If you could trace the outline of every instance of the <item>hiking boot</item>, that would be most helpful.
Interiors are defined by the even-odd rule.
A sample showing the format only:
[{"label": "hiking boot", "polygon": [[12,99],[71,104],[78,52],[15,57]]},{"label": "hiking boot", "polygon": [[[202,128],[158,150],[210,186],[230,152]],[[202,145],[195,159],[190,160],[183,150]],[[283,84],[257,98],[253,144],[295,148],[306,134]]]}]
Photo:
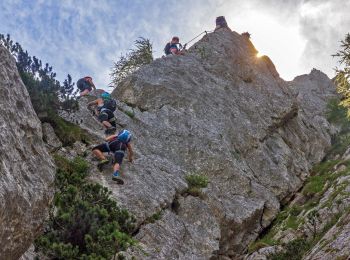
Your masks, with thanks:
[{"label": "hiking boot", "polygon": [[120,176],[119,171],[117,171],[113,173],[112,178],[118,178]]},{"label": "hiking boot", "polygon": [[107,159],[103,159],[105,160],[101,160],[98,164],[97,166],[100,171],[102,171],[104,165],[108,164],[109,162],[109,160]]},{"label": "hiking boot", "polygon": [[113,181],[117,182],[117,184],[122,185],[124,184],[124,182],[120,177],[120,175],[118,171],[117,171],[113,173],[112,178]]},{"label": "hiking boot", "polygon": [[107,129],[106,128],[105,133],[107,135],[114,134],[116,130],[116,127],[111,127]]}]

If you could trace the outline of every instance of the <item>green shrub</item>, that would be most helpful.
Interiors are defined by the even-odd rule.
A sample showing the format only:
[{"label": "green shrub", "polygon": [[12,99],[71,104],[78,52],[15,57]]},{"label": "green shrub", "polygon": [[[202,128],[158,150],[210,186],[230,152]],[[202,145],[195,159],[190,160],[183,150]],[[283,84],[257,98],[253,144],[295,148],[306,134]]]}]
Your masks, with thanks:
[{"label": "green shrub", "polygon": [[208,178],[206,176],[198,174],[189,174],[191,175],[187,175],[185,178],[187,182],[190,187],[202,188],[206,188],[208,184]]},{"label": "green shrub", "polygon": [[145,223],[152,223],[156,222],[156,221],[161,219],[162,215],[162,211],[160,209],[160,211],[155,213],[151,216],[146,219]]},{"label": "green shrub", "polygon": [[202,188],[206,188],[208,184],[208,179],[206,176],[198,174],[190,174],[185,177],[185,178],[188,184],[188,189],[185,191],[189,194],[196,197],[202,197],[201,187]]},{"label": "green shrub", "polygon": [[301,213],[302,209],[302,208],[296,205],[293,205],[290,210],[289,213],[290,215],[296,217]]},{"label": "green shrub", "polygon": [[88,143],[91,141],[90,140],[87,133],[82,129],[78,126],[65,120],[53,112],[48,112],[48,116],[41,119],[43,121],[41,122],[46,122],[51,124],[55,132],[55,133],[60,140],[62,142],[63,146],[68,146],[73,145],[76,141],[80,141],[84,143]]},{"label": "green shrub", "polygon": [[125,210],[119,208],[114,200],[110,198],[111,191],[99,184],[88,182],[86,178],[88,174],[88,165],[86,161],[78,157],[72,161],[60,156],[55,156],[55,160],[58,168],[55,181],[55,186],[57,190],[51,210],[51,214],[46,226],[44,234],[35,241],[35,246],[41,252],[50,258],[57,259],[110,259],[117,252],[125,249],[134,242],[130,235],[134,228],[134,223],[135,219]]},{"label": "green shrub", "polygon": [[339,160],[328,160],[324,162],[318,164],[313,167],[312,172],[318,175],[322,175],[325,174],[330,173],[335,165],[336,165],[341,161]]},{"label": "green shrub", "polygon": [[322,175],[320,176],[316,175],[318,176],[311,176],[308,180],[308,181],[304,187],[302,193],[307,196],[312,196],[322,191],[326,182],[326,176]]},{"label": "green shrub", "polygon": [[350,92],[349,94],[350,86],[349,78],[350,76],[350,35],[348,32],[343,40],[341,40],[341,50],[340,50],[335,54],[331,56],[336,57],[339,59],[338,61],[342,68],[337,68],[335,69],[336,73],[335,81],[336,87],[337,92],[341,95],[341,100],[340,105],[341,105],[347,109],[347,115],[350,116]]},{"label": "green shrub", "polygon": [[41,120],[41,114],[45,114],[49,110],[57,113],[58,109],[63,109],[69,111],[73,111],[77,109],[77,102],[75,98],[76,92],[71,76],[68,74],[62,85],[56,78],[56,74],[51,66],[47,63],[42,62],[41,60],[34,56],[30,56],[28,52],[24,50],[20,44],[13,41],[9,35],[0,34],[0,46],[4,46],[12,55],[16,62],[17,68],[22,80],[28,91],[34,109]]},{"label": "green shrub", "polygon": [[133,119],[135,116],[135,115],[134,111],[126,110],[123,112],[128,116]]},{"label": "green shrub", "polygon": [[338,154],[342,155],[350,145],[350,121],[347,115],[347,108],[339,104],[340,100],[336,98],[329,101],[327,105],[327,117],[328,121],[339,126],[340,128],[340,132],[337,136],[333,138],[332,143],[332,147],[327,156],[327,159]]},{"label": "green shrub", "polygon": [[277,225],[281,224],[289,215],[288,216],[288,211],[286,210],[282,210],[284,211],[280,211],[277,215],[275,221],[274,219],[274,224]]},{"label": "green shrub", "polygon": [[146,39],[142,37],[138,37],[140,38],[135,41],[135,47],[129,51],[129,53],[120,56],[119,60],[116,62],[114,64],[111,75],[113,84],[116,86],[124,80],[128,76],[139,69],[141,67],[152,62],[153,60],[153,55],[152,44],[149,39]]},{"label": "green shrub", "polygon": [[299,224],[297,221],[297,217],[296,217],[292,215],[291,215],[287,218],[286,223],[286,228],[290,228],[296,230]]},{"label": "green shrub", "polygon": [[329,121],[334,124],[344,127],[344,126],[347,127],[349,126],[350,122],[347,118],[347,109],[339,104],[340,100],[337,98],[333,98],[327,103],[327,107],[326,116],[328,120]]}]

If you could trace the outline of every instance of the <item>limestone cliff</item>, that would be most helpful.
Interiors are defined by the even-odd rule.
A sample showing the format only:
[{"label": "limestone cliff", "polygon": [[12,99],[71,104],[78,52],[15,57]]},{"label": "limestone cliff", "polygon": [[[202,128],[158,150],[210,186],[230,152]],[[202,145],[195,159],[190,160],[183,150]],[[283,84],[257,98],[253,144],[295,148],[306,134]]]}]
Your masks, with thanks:
[{"label": "limestone cliff", "polygon": [[[124,186],[119,186],[110,181],[110,172],[99,173],[93,168],[91,178],[110,188],[118,202],[136,215],[138,227],[135,236],[143,249],[128,252],[143,259],[184,259],[235,258],[244,253],[249,243],[255,240],[261,231],[268,226],[280,210],[280,203],[288,201],[302,186],[312,166],[323,158],[331,143],[331,136],[334,130],[325,117],[326,106],[329,99],[335,95],[334,86],[327,76],[320,71],[314,70],[308,75],[301,76],[290,82],[282,81],[269,57],[257,58],[255,49],[248,38],[226,29],[221,29],[204,37],[190,48],[186,55],[161,58],[135,72],[114,90],[112,94],[118,101],[119,109],[115,112],[120,128],[125,127],[133,132],[136,151],[135,163],[123,165]],[[63,115],[68,119],[78,123],[97,138],[102,137],[97,123],[85,109],[87,98],[81,98],[81,110],[74,115]],[[184,177],[191,173],[201,173],[210,180],[202,198],[189,196],[184,192],[188,186]],[[148,220],[157,212],[161,218],[150,224]]]},{"label": "limestone cliff", "polygon": [[50,186],[53,181],[55,170],[54,164],[45,147],[42,137],[42,131],[40,122],[33,109],[28,93],[19,76],[14,59],[6,49],[0,46],[0,168],[0,259],[17,259],[25,252],[39,232],[43,221],[47,214],[49,201],[52,199],[53,191]]}]

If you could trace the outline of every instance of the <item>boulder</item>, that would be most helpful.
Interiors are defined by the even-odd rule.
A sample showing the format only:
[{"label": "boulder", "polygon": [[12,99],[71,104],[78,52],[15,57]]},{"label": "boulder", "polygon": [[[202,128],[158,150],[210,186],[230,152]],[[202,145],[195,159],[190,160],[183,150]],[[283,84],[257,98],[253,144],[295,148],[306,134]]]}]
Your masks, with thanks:
[{"label": "boulder", "polygon": [[52,152],[56,151],[60,148],[62,147],[62,143],[57,136],[54,131],[53,127],[48,123],[43,123],[42,126],[43,135],[43,139],[45,142],[47,146],[48,150],[49,150]]}]

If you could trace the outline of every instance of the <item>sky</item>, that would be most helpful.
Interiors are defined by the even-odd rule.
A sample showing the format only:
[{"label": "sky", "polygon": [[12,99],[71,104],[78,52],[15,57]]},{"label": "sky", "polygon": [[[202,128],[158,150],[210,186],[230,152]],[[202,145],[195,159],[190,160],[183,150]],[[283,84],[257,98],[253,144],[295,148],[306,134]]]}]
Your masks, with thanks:
[{"label": "sky", "polygon": [[111,81],[110,74],[114,62],[131,48],[135,40],[139,37],[149,38],[153,44],[155,58],[162,56],[164,46],[174,34],[178,36],[183,44],[205,30],[213,30],[215,26],[215,17],[224,15],[230,28],[239,33],[248,31],[251,35],[251,40],[259,52],[270,57],[283,79],[292,80],[295,76],[308,73],[314,68],[320,69],[332,78],[338,61],[331,56],[340,49],[340,42],[350,30],[350,1],[338,0],[181,0],[174,1],[154,0],[0,0],[0,33],[11,35],[12,39],[18,42],[32,55],[51,65],[57,73],[59,80],[63,80],[69,72],[75,81],[86,75],[92,76],[97,87],[107,89]]}]

